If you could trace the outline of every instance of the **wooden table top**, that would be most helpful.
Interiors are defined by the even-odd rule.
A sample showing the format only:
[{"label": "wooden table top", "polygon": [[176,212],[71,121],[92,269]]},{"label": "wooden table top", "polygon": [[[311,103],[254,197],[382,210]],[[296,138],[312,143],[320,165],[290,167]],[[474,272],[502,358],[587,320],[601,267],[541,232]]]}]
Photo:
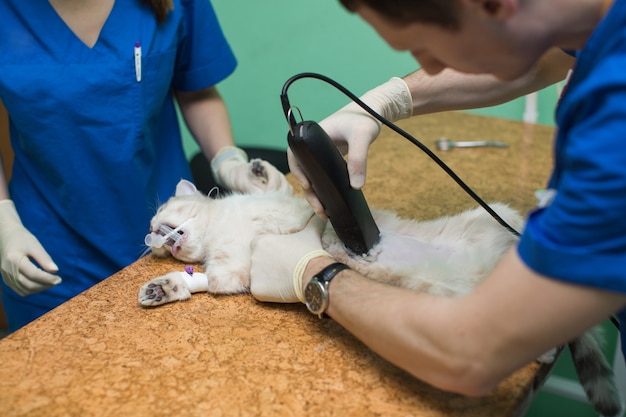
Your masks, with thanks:
[{"label": "wooden table top", "polygon": [[[437,390],[418,380],[379,357],[332,320],[319,320],[300,305],[265,304],[255,301],[250,295],[224,296],[197,294],[190,300],[145,310],[136,303],[138,290],[147,280],[173,270],[183,270],[184,263],[147,256],[0,341],[0,416],[24,416],[354,416],[479,417],[492,416],[520,416],[551,368],[531,363],[501,383],[489,397],[470,398]],[[550,169],[552,127],[537,126],[529,128],[520,123],[455,112],[418,117],[400,124],[434,150],[434,140],[441,135],[456,140],[501,140],[511,145],[508,149],[483,148],[436,151],[485,201],[506,201],[523,212],[534,206],[533,190],[542,187]],[[371,206],[396,210],[401,215],[425,220],[476,206],[440,169],[412,145],[386,128],[371,150],[366,195]]]}]

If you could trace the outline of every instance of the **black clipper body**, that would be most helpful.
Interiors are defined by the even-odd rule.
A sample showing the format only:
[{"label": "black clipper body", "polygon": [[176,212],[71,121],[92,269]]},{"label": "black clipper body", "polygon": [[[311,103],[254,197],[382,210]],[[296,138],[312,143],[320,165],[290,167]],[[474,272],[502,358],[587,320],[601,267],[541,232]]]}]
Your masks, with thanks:
[{"label": "black clipper body", "polygon": [[317,196],[324,207],[330,221],[338,236],[350,251],[358,255],[365,255],[379,241],[380,233],[361,190],[355,190],[350,185],[347,164],[338,149],[323,129],[317,123],[310,121],[304,121],[294,125],[288,135],[288,143]]}]

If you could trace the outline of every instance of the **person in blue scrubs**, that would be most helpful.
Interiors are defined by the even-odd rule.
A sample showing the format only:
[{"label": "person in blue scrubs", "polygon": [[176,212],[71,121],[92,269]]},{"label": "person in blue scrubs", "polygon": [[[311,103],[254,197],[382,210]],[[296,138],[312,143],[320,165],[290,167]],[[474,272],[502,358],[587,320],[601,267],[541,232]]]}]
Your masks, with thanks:
[{"label": "person in blue scrubs", "polygon": [[0,179],[0,263],[2,278],[2,299],[11,332],[137,260],[145,249],[143,239],[156,208],[172,195],[180,178],[192,180],[189,165],[184,153],[174,99],[178,103],[187,126],[212,166],[217,179],[223,186],[245,192],[249,187],[246,153],[235,147],[227,109],[215,85],[230,75],[236,67],[236,58],[223,34],[210,0],[158,0],[144,1],[86,0],[77,2],[69,0],[0,1],[0,99],[9,113],[11,143],[15,156],[10,184]]},{"label": "person in blue scrubs", "polygon": [[[566,51],[575,50],[576,62],[556,112],[555,166],[539,205],[529,216],[518,246],[509,251],[490,275],[470,294],[452,300],[376,283],[349,269],[325,269],[336,261],[321,252],[319,221],[295,235],[266,236],[256,241],[251,262],[252,294],[261,301],[302,302],[304,287],[320,270],[333,277],[329,284],[327,314],[385,358],[424,381],[442,389],[468,395],[483,395],[493,390],[500,381],[553,347],[562,345],[616,314],[622,323],[626,318],[626,167],[626,0],[549,0],[419,1],[341,0],[344,5],[368,22],[392,48],[409,51],[423,67],[422,76],[393,79],[365,94],[365,102],[392,120],[432,111],[463,107],[480,88],[503,86],[510,93],[530,92],[538,74],[545,74],[544,59],[555,53],[567,62]],[[364,183],[367,148],[378,132],[379,124],[354,115],[354,106],[337,112],[321,123],[336,141],[348,143],[351,183],[358,187]],[[539,77],[545,81],[564,78],[563,65],[556,76]],[[460,96],[456,98],[437,98],[433,91]],[[488,97],[502,98],[499,93],[484,89]],[[291,170],[295,175],[299,169],[292,159]],[[281,259],[271,256],[280,247]],[[398,242],[398,250],[409,251]]]}]

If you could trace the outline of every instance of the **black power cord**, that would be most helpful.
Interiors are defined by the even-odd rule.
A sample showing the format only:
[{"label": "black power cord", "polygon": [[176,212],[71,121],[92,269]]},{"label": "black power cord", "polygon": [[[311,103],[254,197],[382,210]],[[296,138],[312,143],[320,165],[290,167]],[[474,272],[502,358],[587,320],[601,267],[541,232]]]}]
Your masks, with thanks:
[{"label": "black power cord", "polygon": [[284,112],[290,126],[296,125],[287,94],[287,91],[290,85],[298,79],[307,78],[312,78],[321,80],[335,87],[347,96],[379,121],[410,141],[424,152],[448,174],[461,188],[481,206],[499,223],[516,236],[520,238],[520,233],[512,227],[503,219],[483,200],[449,167],[435,154],[427,147],[414,137],[377,113],[355,95],[339,83],[321,74],[308,72],[298,74],[287,80],[283,87],[281,95],[281,101]]}]

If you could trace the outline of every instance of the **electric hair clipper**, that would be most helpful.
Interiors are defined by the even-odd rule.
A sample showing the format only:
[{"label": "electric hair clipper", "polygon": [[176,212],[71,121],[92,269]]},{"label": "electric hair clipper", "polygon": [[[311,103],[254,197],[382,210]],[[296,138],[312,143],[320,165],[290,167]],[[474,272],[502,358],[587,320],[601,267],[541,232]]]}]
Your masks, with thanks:
[{"label": "electric hair clipper", "polygon": [[350,185],[347,164],[340,152],[326,133],[317,123],[310,121],[304,121],[293,125],[288,135],[288,144],[300,164],[314,191],[322,204],[335,231],[348,250],[358,255],[366,254],[378,241],[380,237],[380,233],[370,211],[362,191],[353,189]]}]

